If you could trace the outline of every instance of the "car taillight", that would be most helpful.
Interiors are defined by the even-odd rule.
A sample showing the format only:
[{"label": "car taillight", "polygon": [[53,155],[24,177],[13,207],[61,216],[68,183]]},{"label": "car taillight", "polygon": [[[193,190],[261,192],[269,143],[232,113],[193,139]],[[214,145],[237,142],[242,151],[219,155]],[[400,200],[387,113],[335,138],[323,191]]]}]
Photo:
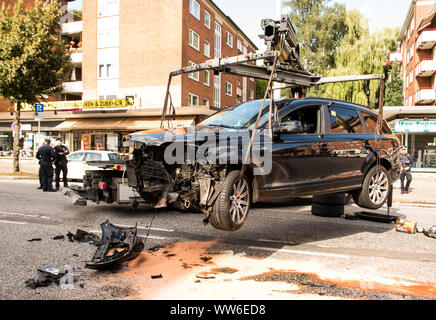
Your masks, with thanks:
[{"label": "car taillight", "polygon": [[104,191],[107,190],[107,184],[104,182],[99,182],[99,189]]},{"label": "car taillight", "polygon": [[119,171],[124,171],[124,166],[122,165],[114,165],[114,170]]}]

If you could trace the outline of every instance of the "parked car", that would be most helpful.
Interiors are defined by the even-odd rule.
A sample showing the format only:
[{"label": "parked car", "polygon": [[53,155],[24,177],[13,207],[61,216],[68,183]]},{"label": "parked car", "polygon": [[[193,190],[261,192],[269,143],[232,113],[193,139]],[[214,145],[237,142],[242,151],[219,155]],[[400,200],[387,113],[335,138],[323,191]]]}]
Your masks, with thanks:
[{"label": "parked car", "polygon": [[71,153],[67,156],[68,164],[68,173],[67,178],[73,180],[82,180],[87,170],[102,170],[101,168],[87,164],[88,161],[111,161],[120,160],[121,158],[119,154],[114,152],[106,151],[76,151]]},{"label": "parked car", "polygon": [[[167,148],[175,145],[170,141],[177,141],[181,144],[199,149],[204,142],[204,136],[199,138],[199,133],[208,133],[221,137],[233,132],[250,134],[255,124],[262,101],[252,101],[225,108],[198,124],[194,136],[187,128],[167,129],[157,129],[131,134],[131,140],[135,145],[132,160],[126,162],[128,183],[145,202],[153,204],[157,208],[170,206],[183,210],[196,210],[205,214],[204,221],[221,230],[238,231],[245,223],[252,203],[267,201],[276,201],[304,196],[344,193],[351,194],[356,204],[363,208],[378,209],[387,201],[390,187],[399,177],[400,167],[399,156],[401,144],[384,120],[381,135],[377,134],[377,113],[366,107],[341,101],[317,98],[276,100],[278,112],[273,130],[272,145],[272,171],[261,175],[254,175],[260,165],[253,160],[247,165],[245,173],[241,176],[242,158],[239,154],[236,162],[225,161],[217,164],[196,162],[168,162],[166,155],[171,154]],[[120,176],[120,172],[110,171],[98,177],[89,173],[85,181],[82,196],[93,201],[104,201],[110,203],[115,201],[117,186],[113,184],[114,178]],[[269,101],[261,113],[259,128],[265,132],[269,122]],[[235,144],[240,151],[244,146],[239,141]],[[138,204],[133,199],[132,206]]]}]

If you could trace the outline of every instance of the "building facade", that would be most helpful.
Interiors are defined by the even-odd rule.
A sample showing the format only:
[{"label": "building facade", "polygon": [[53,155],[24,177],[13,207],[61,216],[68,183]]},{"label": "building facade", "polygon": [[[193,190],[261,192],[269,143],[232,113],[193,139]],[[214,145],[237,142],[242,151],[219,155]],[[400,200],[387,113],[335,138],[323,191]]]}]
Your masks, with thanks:
[{"label": "building facade", "polygon": [[[56,97],[51,97],[45,105],[44,118],[40,124],[45,130],[39,137],[38,143],[46,136],[63,136],[72,150],[85,149],[112,149],[124,150],[127,135],[132,132],[156,127],[165,98],[169,73],[189,65],[201,63],[209,59],[255,52],[257,48],[230,18],[226,15],[210,0],[99,0],[83,0],[80,14],[63,9],[61,41],[69,45],[68,50],[75,68],[63,84],[64,92]],[[176,124],[190,124],[212,113],[219,108],[254,99],[256,95],[256,84],[255,79],[222,74],[215,76],[211,70],[173,78],[171,85],[171,99],[177,110]],[[0,112],[0,136],[4,136],[4,141],[12,141],[11,118],[4,107],[2,117]],[[34,120],[32,126],[25,125],[27,132],[22,132],[26,142],[35,141],[37,126]],[[59,123],[50,120],[50,126],[45,126],[49,119],[64,119]],[[62,0],[71,5],[74,1]],[[186,107],[189,111],[180,111]],[[105,122],[103,118],[112,119]]]}]

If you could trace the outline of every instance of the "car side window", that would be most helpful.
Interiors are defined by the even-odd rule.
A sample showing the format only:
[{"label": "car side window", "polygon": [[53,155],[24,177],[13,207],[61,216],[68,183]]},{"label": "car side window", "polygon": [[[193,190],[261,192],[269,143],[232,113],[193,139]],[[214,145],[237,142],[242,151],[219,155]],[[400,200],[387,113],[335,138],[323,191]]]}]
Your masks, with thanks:
[{"label": "car side window", "polygon": [[[368,129],[368,132],[374,134],[377,132],[377,117],[374,116],[364,112],[362,112],[362,115]],[[391,134],[392,132],[390,128],[385,124],[387,123],[383,123],[383,128],[382,132],[384,133]]]},{"label": "car side window", "polygon": [[362,123],[361,123],[359,115],[357,111],[352,109],[334,106],[329,107],[330,121],[331,133],[333,134],[356,133],[354,134],[363,133]]},{"label": "car side window", "polygon": [[86,153],[85,157],[85,161],[100,161],[102,157],[100,153]]},{"label": "car side window", "polygon": [[84,153],[82,152],[77,152],[79,153],[74,153],[68,156],[68,161],[81,161],[83,158]]},{"label": "car side window", "polygon": [[281,123],[289,121],[298,120],[301,122],[303,130],[303,134],[316,134],[318,131],[321,106],[306,106],[293,111],[281,118]]}]

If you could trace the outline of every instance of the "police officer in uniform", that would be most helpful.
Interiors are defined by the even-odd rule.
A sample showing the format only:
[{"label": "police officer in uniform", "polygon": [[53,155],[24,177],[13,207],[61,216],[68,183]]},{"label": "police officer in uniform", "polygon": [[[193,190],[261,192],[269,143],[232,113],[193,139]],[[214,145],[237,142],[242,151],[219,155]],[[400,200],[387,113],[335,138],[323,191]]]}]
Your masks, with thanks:
[{"label": "police officer in uniform", "polygon": [[55,140],[57,141],[57,145],[54,149],[55,155],[55,173],[56,191],[59,191],[60,185],[60,174],[62,171],[63,177],[64,188],[68,187],[67,176],[68,169],[67,168],[67,162],[68,162],[66,157],[69,153],[69,151],[67,147],[62,144],[63,140],[59,138]]},{"label": "police officer in uniform", "polygon": [[52,186],[53,178],[53,162],[55,158],[55,154],[54,150],[50,145],[50,139],[46,138],[43,146],[39,148],[38,153],[37,151],[36,157],[40,162],[40,169],[39,174],[41,178],[42,186],[44,192],[55,192]]}]

